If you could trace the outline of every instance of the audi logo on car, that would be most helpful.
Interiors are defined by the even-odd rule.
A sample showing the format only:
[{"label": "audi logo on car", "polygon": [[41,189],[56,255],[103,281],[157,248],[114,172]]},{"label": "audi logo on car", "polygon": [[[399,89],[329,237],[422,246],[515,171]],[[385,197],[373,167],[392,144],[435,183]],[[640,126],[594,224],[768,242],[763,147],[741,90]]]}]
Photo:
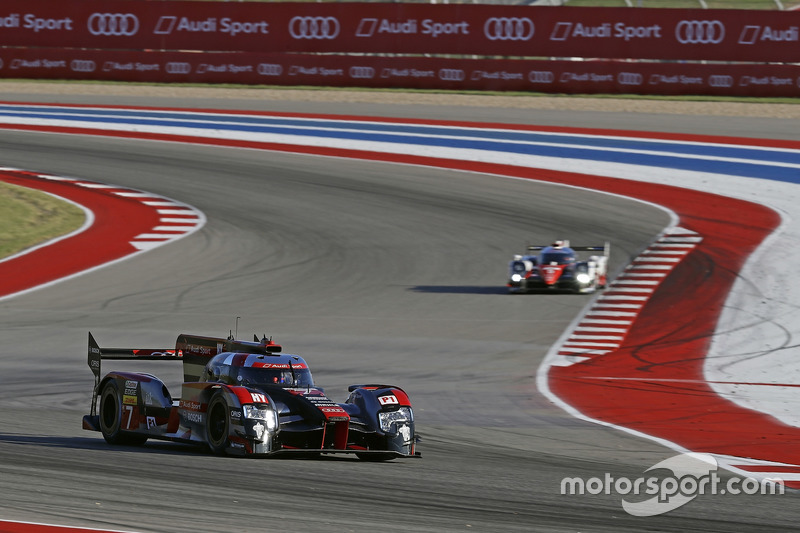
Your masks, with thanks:
[{"label": "audi logo on car", "polygon": [[533,21],[529,18],[525,17],[494,17],[488,19],[484,25],[484,34],[490,40],[526,41],[531,39],[534,34],[535,29]]},{"label": "audi logo on car", "polygon": [[88,29],[90,33],[96,36],[133,36],[138,32],[139,26],[139,20],[134,14],[126,13],[93,13],[88,20]]},{"label": "audi logo on car", "polygon": [[71,61],[70,67],[72,71],[77,72],[94,72],[96,69],[96,63],[91,60],[76,60]]},{"label": "audi logo on car", "polygon": [[349,73],[351,78],[360,79],[371,79],[375,77],[375,70],[373,67],[365,66],[354,66],[349,69]]},{"label": "audi logo on car", "polygon": [[728,75],[711,75],[709,78],[709,86],[717,88],[725,88],[732,87],[734,83],[733,77]]},{"label": "audi logo on car", "polygon": [[258,74],[265,76],[280,76],[283,71],[282,65],[276,64],[272,64],[260,63],[257,68]]},{"label": "audi logo on car", "polygon": [[643,84],[643,78],[642,74],[638,73],[628,72],[620,72],[617,76],[617,80],[619,84],[624,85],[635,85],[637,86]]},{"label": "audi logo on car", "polygon": [[168,62],[165,66],[165,71],[169,74],[187,74],[191,73],[191,65],[186,62]]},{"label": "audi logo on car", "polygon": [[529,71],[528,78],[531,83],[544,83],[542,84],[551,83],[554,81],[554,74],[550,71]]},{"label": "audi logo on car", "polygon": [[676,27],[675,35],[679,43],[684,44],[717,44],[721,43],[725,36],[725,27],[723,23],[718,20],[682,20]]},{"label": "audi logo on car", "polygon": [[339,21],[334,17],[306,16],[296,16],[291,19],[289,23],[289,32],[294,39],[334,39],[339,35],[340,29]]},{"label": "audi logo on car", "polygon": [[439,79],[443,81],[462,81],[466,78],[464,70],[459,69],[446,69],[444,68],[439,70]]}]

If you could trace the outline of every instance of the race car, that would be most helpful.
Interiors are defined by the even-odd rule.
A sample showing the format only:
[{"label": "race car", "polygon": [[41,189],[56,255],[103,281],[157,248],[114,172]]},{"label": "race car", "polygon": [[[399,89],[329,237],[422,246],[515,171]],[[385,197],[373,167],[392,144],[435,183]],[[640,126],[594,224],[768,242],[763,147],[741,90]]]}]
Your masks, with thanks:
[{"label": "race car", "polygon": [[[401,387],[383,384],[350,385],[348,399],[342,404],[333,402],[314,383],[306,360],[296,355],[282,353],[282,347],[266,337],[249,341],[180,334],[173,349],[100,348],[89,332],[88,363],[95,377],[90,414],[83,417],[83,429],[101,432],[108,444],[140,445],[150,438],[206,445],[217,454],[256,456],[289,455],[354,454],[361,459],[378,461],[419,456],[411,401]],[[180,398],[173,397],[163,382],[152,374],[118,371],[109,372],[101,378],[102,360],[137,360],[182,361],[184,378]]]},{"label": "race car", "polygon": [[[589,293],[607,286],[607,266],[610,249],[609,243],[599,246],[571,246],[568,240],[560,240],[548,245],[528,246],[526,255],[515,255],[513,260],[509,263],[509,278],[507,284],[510,293],[562,290],[578,293]],[[578,256],[577,251],[602,252],[602,255],[592,255],[582,260]]]}]

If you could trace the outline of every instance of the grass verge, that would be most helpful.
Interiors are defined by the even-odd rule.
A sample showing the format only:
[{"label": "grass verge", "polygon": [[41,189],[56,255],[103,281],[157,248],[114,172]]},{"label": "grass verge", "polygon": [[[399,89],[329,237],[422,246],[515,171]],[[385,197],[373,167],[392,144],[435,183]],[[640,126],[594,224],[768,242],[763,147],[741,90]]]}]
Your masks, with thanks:
[{"label": "grass verge", "polygon": [[42,192],[0,182],[0,258],[4,258],[46,241],[69,233],[81,227],[85,220],[85,215],[81,208]]}]

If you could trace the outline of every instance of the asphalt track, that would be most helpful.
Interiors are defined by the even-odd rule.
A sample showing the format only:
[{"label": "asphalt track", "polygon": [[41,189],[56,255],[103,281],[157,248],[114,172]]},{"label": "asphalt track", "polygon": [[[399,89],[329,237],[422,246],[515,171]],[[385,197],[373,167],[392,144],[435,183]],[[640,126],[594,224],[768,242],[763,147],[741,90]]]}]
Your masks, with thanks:
[{"label": "asphalt track", "polygon": [[[573,242],[612,239],[614,270],[643,248],[668,221],[663,211],[635,202],[556,186],[430,169],[254,151],[2,131],[0,149],[2,164],[144,189],[194,205],[208,216],[207,226],[190,237],[82,277],[0,303],[0,407],[0,518],[138,531],[361,531],[377,529],[421,531],[708,531],[792,529],[796,496],[705,496],[667,515],[641,519],[625,515],[618,495],[560,495],[563,477],[635,477],[673,453],[651,442],[571,418],[536,393],[533,380],[539,361],[590,297],[566,295],[509,296],[502,288],[508,256],[526,243],[568,236]],[[143,448],[109,448],[99,435],[80,430],[80,418],[87,410],[92,379],[85,362],[86,331],[91,330],[102,345],[168,347],[179,332],[225,335],[238,318],[242,335],[270,333],[288,350],[307,356],[317,381],[335,399],[343,399],[347,384],[380,379],[405,386],[415,404],[423,459],[371,465],[348,459],[258,461],[221,458],[175,444],[149,443]],[[497,112],[491,121],[548,122],[543,114],[516,114],[514,120]],[[150,368],[177,384],[179,367]],[[638,129],[623,117],[608,115],[616,129]],[[252,107],[286,110],[282,103],[249,102]],[[674,126],[695,133],[708,133],[688,122]],[[563,126],[579,118],[559,112]],[[792,132],[775,130],[774,138],[791,138]],[[213,102],[192,102],[194,107],[216,107]]]}]

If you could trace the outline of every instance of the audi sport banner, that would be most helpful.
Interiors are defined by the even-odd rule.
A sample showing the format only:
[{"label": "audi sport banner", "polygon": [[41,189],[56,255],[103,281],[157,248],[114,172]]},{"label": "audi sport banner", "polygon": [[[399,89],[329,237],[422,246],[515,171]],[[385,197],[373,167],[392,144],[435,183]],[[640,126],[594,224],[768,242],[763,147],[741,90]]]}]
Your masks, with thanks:
[{"label": "audi sport banner", "polygon": [[260,2],[134,1],[126,0],[3,0],[0,4],[0,47],[57,47],[110,49],[269,52],[430,54],[473,54],[481,56],[615,58],[765,62],[800,62],[800,11],[712,10],[624,8],[588,8],[459,4]]},{"label": "audi sport banner", "polygon": [[510,60],[293,54],[203,53],[43,49],[0,50],[0,77],[56,79],[113,80],[147,82],[229,83],[280,85],[310,85],[350,87],[478,90],[577,93],[693,94],[727,96],[800,97],[800,65],[767,65],[631,62],[602,60],[584,61]]}]

